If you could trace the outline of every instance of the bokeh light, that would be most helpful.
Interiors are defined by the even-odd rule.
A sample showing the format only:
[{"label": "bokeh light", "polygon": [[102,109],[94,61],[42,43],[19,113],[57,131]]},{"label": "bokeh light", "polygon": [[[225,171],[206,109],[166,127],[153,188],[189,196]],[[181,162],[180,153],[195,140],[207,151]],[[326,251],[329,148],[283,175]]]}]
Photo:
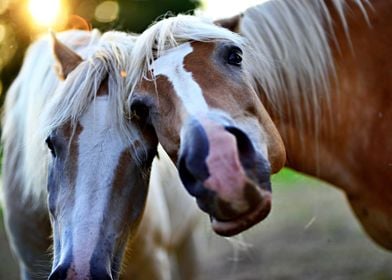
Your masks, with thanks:
[{"label": "bokeh light", "polygon": [[0,0],[0,14],[3,14],[7,9],[9,5],[10,1],[11,0]]},{"label": "bokeh light", "polygon": [[100,22],[105,23],[111,22],[117,19],[118,18],[119,10],[119,5],[117,2],[113,1],[104,1],[97,6],[95,10],[95,19]]},{"label": "bokeh light", "polygon": [[6,64],[7,65],[14,55],[17,50],[18,45],[16,41],[15,35],[12,28],[4,22],[0,22],[0,72]]},{"label": "bokeh light", "polygon": [[244,11],[249,7],[268,1],[269,0],[240,0],[242,1],[236,0],[203,0],[203,8],[201,14],[210,17],[214,19],[218,19],[233,16],[240,13]]},{"label": "bokeh light", "polygon": [[40,26],[45,27],[51,27],[56,24],[60,16],[61,2],[60,0],[29,0],[28,8],[35,23]]},{"label": "bokeh light", "polygon": [[1,42],[5,39],[6,33],[6,27],[2,24],[0,24],[0,43],[3,43]]}]

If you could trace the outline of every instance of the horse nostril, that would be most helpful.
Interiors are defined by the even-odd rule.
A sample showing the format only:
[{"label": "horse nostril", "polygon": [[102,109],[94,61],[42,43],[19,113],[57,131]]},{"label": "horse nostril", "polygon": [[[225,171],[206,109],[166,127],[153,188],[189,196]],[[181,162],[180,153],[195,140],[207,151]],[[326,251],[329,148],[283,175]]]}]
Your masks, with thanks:
[{"label": "horse nostril", "polygon": [[238,150],[241,162],[244,166],[246,168],[252,167],[255,161],[256,152],[252,143],[248,136],[241,130],[240,129],[233,126],[226,126],[225,129],[229,132],[235,136]]},{"label": "horse nostril", "polygon": [[[106,269],[92,268],[90,272],[90,277],[88,277],[88,279],[95,280],[113,280],[113,278],[110,274]],[[50,275],[48,279],[49,280],[63,280],[67,279],[68,273],[69,267],[65,267],[61,265],[59,265]],[[68,279],[78,279],[80,278],[75,278],[73,277],[78,274],[74,272],[74,276],[70,276]]]},{"label": "horse nostril", "polygon": [[179,158],[177,165],[180,177],[184,185],[190,194],[196,197],[199,197],[205,194],[205,190],[201,183],[209,177],[208,168],[206,164],[206,160],[209,150],[209,145],[206,133],[200,122],[194,119],[189,120],[183,128],[181,138],[181,144]]},{"label": "horse nostril", "polygon": [[197,197],[203,197],[208,196],[208,190],[202,185],[203,179],[201,178],[208,177],[208,171],[204,170],[201,168],[193,170],[195,166],[187,164],[185,155],[181,155],[178,162],[178,169],[181,180],[187,190],[192,196]]},{"label": "horse nostril", "polygon": [[[186,157],[183,155],[181,155],[178,161],[178,168],[179,174],[183,184],[187,187],[188,186],[194,185],[197,181],[197,179],[192,174],[188,168],[186,162]],[[191,195],[197,195],[194,192],[193,188],[191,188],[187,191],[189,191]]]},{"label": "horse nostril", "polygon": [[91,280],[113,280],[112,276],[110,274],[106,269],[92,268],[91,271]]},{"label": "horse nostril", "polygon": [[49,276],[48,280],[62,280],[67,278],[67,275],[68,267],[64,267],[60,265],[59,265]]},{"label": "horse nostril", "polygon": [[270,165],[266,158],[256,151],[250,139],[243,131],[238,128],[231,126],[225,127],[225,129],[235,136],[237,143],[237,147],[239,154],[240,161],[246,172],[248,176],[255,179],[259,185],[266,190],[270,190],[270,182],[269,184],[271,170]]}]

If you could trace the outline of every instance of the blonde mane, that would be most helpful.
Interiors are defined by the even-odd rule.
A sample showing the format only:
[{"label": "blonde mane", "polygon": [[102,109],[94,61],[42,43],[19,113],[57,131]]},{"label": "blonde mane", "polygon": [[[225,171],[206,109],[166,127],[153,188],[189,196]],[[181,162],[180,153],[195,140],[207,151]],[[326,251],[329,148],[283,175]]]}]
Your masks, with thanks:
[{"label": "blonde mane", "polygon": [[3,129],[2,140],[5,150],[13,150],[9,154],[8,162],[16,163],[15,174],[23,184],[24,198],[30,200],[35,206],[46,205],[47,164],[50,158],[45,142],[46,137],[56,128],[68,121],[75,123],[95,97],[102,82],[107,78],[109,101],[112,107],[112,112],[117,115],[118,125],[123,135],[132,142],[139,137],[135,129],[130,129],[127,119],[128,111],[124,101],[128,92],[126,78],[127,74],[130,70],[130,56],[134,41],[134,36],[119,32],[109,32],[102,34],[95,30],[91,32],[73,30],[57,34],[58,38],[78,53],[84,60],[69,76],[64,82],[60,81],[54,70],[55,61],[52,53],[49,35],[40,39],[31,46],[27,53],[21,70],[8,93],[3,122]]},{"label": "blonde mane", "polygon": [[[330,44],[335,44],[339,48],[333,29],[336,24],[341,24],[346,34],[348,44],[352,49],[349,32],[349,27],[346,20],[346,4],[344,0],[335,0],[331,1],[340,22],[333,22],[330,12],[324,0],[306,0],[302,1],[272,1],[250,8],[244,12],[239,28],[241,33],[253,49],[253,62],[249,70],[254,78],[257,85],[261,87],[276,111],[295,121],[298,127],[302,127],[312,119],[318,120],[320,116],[320,95],[327,102],[328,108],[330,105],[329,94],[332,83],[338,82]],[[304,104],[299,109],[306,114],[295,111],[286,112],[288,108],[280,109],[280,105],[285,101],[294,104]],[[365,4],[371,6],[367,0],[354,0],[355,4],[362,10],[365,20],[368,20]],[[300,115],[306,115],[308,119],[303,119]],[[312,128],[316,130],[317,135],[317,127]]]}]

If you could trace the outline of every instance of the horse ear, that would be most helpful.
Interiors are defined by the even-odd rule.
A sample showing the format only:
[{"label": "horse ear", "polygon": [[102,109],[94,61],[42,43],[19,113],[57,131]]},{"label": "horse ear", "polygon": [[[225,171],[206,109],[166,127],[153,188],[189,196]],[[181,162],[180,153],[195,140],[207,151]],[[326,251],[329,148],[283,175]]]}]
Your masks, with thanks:
[{"label": "horse ear", "polygon": [[53,51],[56,61],[56,66],[55,64],[56,71],[59,77],[64,80],[83,60],[80,56],[68,47],[59,41],[56,37],[54,33],[51,33],[52,39],[52,47]]},{"label": "horse ear", "polygon": [[232,17],[228,18],[221,19],[214,21],[214,25],[215,24],[224,28],[228,29],[233,32],[238,33],[239,33],[239,29],[240,21],[243,16],[243,14],[239,14]]}]

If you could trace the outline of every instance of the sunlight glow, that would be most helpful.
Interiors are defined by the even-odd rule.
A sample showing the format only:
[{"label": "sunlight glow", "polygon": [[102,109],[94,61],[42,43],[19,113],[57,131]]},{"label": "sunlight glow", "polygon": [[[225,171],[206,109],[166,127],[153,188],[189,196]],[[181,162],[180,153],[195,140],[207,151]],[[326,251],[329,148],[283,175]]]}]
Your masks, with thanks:
[{"label": "sunlight glow", "polygon": [[0,15],[4,13],[7,10],[10,3],[10,0],[1,0],[0,3]]},{"label": "sunlight glow", "polygon": [[29,0],[29,10],[34,21],[38,25],[44,27],[50,27],[55,25],[60,15],[61,4],[61,0]]},{"label": "sunlight glow", "polygon": [[248,7],[263,3],[269,0],[210,0],[203,0],[202,3],[203,3],[201,11],[201,14],[209,17],[214,19],[218,19],[233,16],[242,12],[246,10]]},{"label": "sunlight glow", "polygon": [[5,39],[6,35],[6,27],[2,24],[0,24],[0,43]]}]

